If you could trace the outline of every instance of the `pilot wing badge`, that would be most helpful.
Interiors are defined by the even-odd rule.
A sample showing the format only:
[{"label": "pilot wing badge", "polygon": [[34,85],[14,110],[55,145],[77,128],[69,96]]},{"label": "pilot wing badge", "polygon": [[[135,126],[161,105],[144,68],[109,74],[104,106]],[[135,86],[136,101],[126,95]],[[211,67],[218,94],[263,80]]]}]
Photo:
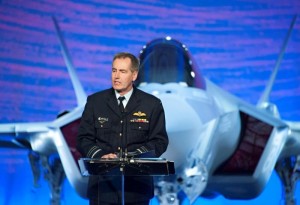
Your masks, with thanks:
[{"label": "pilot wing badge", "polygon": [[146,114],[140,111],[133,113],[133,116],[142,117],[146,117]]},{"label": "pilot wing badge", "polygon": [[145,123],[149,123],[149,122],[146,118],[146,113],[139,111],[138,112],[134,112],[133,115],[134,116],[136,117],[132,119],[131,118],[130,122],[138,122]]}]

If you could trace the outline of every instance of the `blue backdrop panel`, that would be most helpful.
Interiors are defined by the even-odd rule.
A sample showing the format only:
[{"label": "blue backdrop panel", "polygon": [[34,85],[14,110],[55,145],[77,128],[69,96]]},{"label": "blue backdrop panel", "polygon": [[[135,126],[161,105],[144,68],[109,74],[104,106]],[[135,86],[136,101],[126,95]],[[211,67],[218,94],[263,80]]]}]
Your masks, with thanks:
[{"label": "blue backdrop panel", "polygon": [[[110,86],[111,58],[118,51],[128,51],[138,55],[144,44],[156,38],[164,37],[168,35],[184,43],[189,49],[203,74],[224,89],[253,104],[259,99],[277,59],[282,44],[294,14],[300,13],[300,0],[272,1],[261,0],[201,1],[194,0],[188,1],[118,0],[105,2],[100,0],[80,1],[36,1],[0,0],[0,123],[19,122],[36,122],[53,120],[61,111],[71,109],[76,106],[76,99],[62,55],[51,17],[55,16],[61,28],[76,70],[85,90],[89,94]],[[40,188],[33,188],[33,178],[31,173],[26,151],[1,148],[0,153],[0,204],[10,205],[15,204],[48,204],[49,192],[46,182],[40,181]],[[298,20],[291,36],[270,100],[278,106],[282,119],[300,121],[300,24]],[[196,204],[280,204],[282,187],[275,172],[264,191],[257,199],[246,201],[233,201],[225,199],[221,196],[211,200],[200,198]],[[66,181],[64,187],[62,204],[87,204],[86,200],[80,198]],[[299,187],[295,196],[300,196]]]}]

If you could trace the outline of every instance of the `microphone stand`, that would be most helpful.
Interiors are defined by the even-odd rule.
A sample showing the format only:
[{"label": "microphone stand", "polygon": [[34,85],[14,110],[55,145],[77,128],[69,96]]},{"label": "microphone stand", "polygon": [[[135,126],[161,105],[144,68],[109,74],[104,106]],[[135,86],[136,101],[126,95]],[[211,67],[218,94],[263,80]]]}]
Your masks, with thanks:
[{"label": "microphone stand", "polygon": [[[123,135],[122,135],[123,137],[120,156],[121,156],[120,160],[121,162],[120,166],[120,170],[122,174],[121,176],[122,178],[122,205],[125,205],[125,172],[124,174],[125,169],[125,165],[128,161],[128,157],[127,142],[127,123],[126,114],[126,110],[125,108],[123,113],[122,111],[122,119],[124,124],[123,125],[122,129]],[[122,151],[125,150],[124,152]]]}]

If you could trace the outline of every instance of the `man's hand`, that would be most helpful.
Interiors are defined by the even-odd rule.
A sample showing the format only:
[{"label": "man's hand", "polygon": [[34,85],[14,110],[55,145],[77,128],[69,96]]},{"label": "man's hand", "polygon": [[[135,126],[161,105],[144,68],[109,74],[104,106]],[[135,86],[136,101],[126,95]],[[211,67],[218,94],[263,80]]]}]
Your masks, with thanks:
[{"label": "man's hand", "polygon": [[108,154],[104,155],[100,158],[108,159],[112,159],[117,158],[117,155],[113,153]]}]

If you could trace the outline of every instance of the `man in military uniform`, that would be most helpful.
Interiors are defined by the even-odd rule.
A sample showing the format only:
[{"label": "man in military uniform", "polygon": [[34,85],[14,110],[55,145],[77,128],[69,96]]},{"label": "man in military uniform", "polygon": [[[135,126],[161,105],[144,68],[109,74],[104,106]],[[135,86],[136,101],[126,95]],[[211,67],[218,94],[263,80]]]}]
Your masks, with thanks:
[{"label": "man in military uniform", "polygon": [[[163,106],[159,99],[136,88],[133,84],[138,75],[139,61],[135,56],[129,53],[118,53],[113,58],[111,79],[112,81],[112,88],[98,92],[89,96],[82,116],[77,139],[77,148],[85,158],[113,158],[124,157],[124,153],[135,155],[146,153],[151,153],[151,157],[158,157],[167,150],[168,140],[165,125],[165,118]],[[122,204],[122,181],[121,176],[98,176],[96,177],[91,177],[88,193],[90,205]],[[124,185],[125,183],[125,204],[144,205],[149,204],[150,199],[154,196],[153,178],[149,176],[125,176]]]}]

